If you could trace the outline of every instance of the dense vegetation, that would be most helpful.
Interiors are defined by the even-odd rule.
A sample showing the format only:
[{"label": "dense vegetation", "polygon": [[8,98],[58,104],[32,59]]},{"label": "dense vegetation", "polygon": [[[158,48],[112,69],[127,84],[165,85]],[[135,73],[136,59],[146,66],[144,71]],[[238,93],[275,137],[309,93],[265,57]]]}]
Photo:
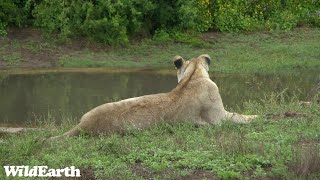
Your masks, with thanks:
[{"label": "dense vegetation", "polygon": [[[39,119],[40,125],[46,131],[33,132],[17,135],[8,135],[0,137],[0,163],[8,165],[47,165],[51,168],[63,168],[71,165],[81,169],[82,176],[87,178],[110,179],[148,179],[152,178],[165,179],[181,178],[192,179],[214,178],[229,179],[242,179],[246,178],[261,179],[305,179],[316,179],[320,177],[319,131],[320,127],[320,106],[315,102],[309,106],[302,106],[294,97],[290,102],[285,102],[281,94],[275,94],[267,97],[260,103],[254,102],[246,103],[246,112],[261,115],[259,119],[253,123],[240,125],[229,122],[214,126],[196,127],[189,123],[173,124],[163,124],[145,131],[133,131],[122,136],[117,134],[109,136],[102,135],[97,137],[93,137],[84,135],[76,138],[70,138],[50,143],[42,141],[54,135],[61,134],[77,123],[69,117],[62,118],[63,124],[59,126],[52,124],[56,119]],[[288,111],[300,112],[296,116],[284,115]],[[3,168],[0,168],[0,176],[3,177],[5,173]]]},{"label": "dense vegetation", "polygon": [[0,2],[0,34],[6,34],[6,30],[8,26],[33,26],[40,27],[50,33],[58,33],[62,40],[74,36],[82,35],[109,44],[127,44],[131,38],[151,37],[164,40],[169,38],[174,39],[179,39],[185,33],[203,32],[212,29],[230,32],[262,30],[271,30],[278,29],[289,30],[297,26],[306,24],[319,27],[320,25],[320,1],[316,0],[306,0],[298,1],[294,0],[284,1],[280,0],[272,1],[268,0],[256,1],[248,1],[234,0],[230,1],[196,0],[187,1],[179,0],[170,1],[166,0],[118,0],[114,1],[108,0],[57,0],[53,1],[49,0],[4,0]]}]

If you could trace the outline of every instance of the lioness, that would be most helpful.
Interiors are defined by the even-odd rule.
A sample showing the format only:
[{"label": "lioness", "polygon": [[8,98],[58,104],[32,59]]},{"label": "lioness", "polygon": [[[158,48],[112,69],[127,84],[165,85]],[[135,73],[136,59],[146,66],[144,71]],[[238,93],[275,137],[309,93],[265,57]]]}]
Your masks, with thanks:
[{"label": "lioness", "polygon": [[231,113],[225,110],[222,101],[217,85],[210,79],[208,74],[209,66],[211,60],[209,55],[205,54],[187,61],[180,56],[175,56],[173,61],[177,71],[178,85],[171,92],[143,96],[127,99],[121,101],[103,104],[95,108],[83,115],[79,124],[75,127],[60,137],[69,136],[74,136],[79,135],[81,131],[95,134],[100,133],[124,132],[129,129],[144,129],[156,124],[161,121],[167,122],[188,121],[199,125],[214,124],[220,123],[224,119],[230,119],[235,122],[245,123],[249,122],[257,116],[253,115],[242,115],[235,113]]}]

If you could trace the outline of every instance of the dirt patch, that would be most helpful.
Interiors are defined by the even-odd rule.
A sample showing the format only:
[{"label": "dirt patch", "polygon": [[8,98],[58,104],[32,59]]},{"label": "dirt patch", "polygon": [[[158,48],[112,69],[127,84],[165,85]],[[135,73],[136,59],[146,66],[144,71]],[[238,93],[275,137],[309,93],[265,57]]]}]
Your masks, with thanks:
[{"label": "dirt patch", "polygon": [[155,173],[154,173],[150,170],[147,168],[143,166],[139,163],[136,164],[131,167],[132,172],[137,176],[139,176],[145,179],[152,179],[155,175]]},{"label": "dirt patch", "polygon": [[10,28],[7,37],[0,37],[0,44],[2,45],[0,48],[0,69],[11,68],[32,68],[53,67],[57,66],[59,60],[62,56],[75,54],[81,51],[88,50],[94,52],[109,51],[111,47],[101,43],[90,41],[86,38],[82,37],[78,37],[77,39],[73,39],[63,44],[59,44],[54,37],[45,37],[41,31],[37,29],[33,28]]},{"label": "dirt patch", "polygon": [[187,180],[191,179],[198,180],[207,179],[212,180],[219,179],[218,177],[211,172],[206,171],[202,170],[190,170],[191,173],[188,174],[183,176],[184,175],[179,174],[173,170],[171,169],[167,169],[163,171],[159,172],[154,172],[148,168],[144,167],[141,163],[135,163],[137,164],[133,165],[131,169],[133,173],[137,176],[141,177],[144,179],[155,179],[155,177],[167,177],[163,179],[165,179],[169,178],[170,179],[183,180]]},{"label": "dirt patch", "polygon": [[308,115],[305,113],[292,111],[288,111],[284,113],[284,117],[288,118],[301,117],[305,117]]},{"label": "dirt patch", "polygon": [[182,176],[175,179],[180,180],[190,180],[188,179],[196,180],[200,180],[204,179],[213,180],[220,179],[212,173],[207,171],[201,170],[195,170],[189,174],[185,176]]},{"label": "dirt patch", "polygon": [[93,169],[89,168],[82,168],[84,169],[80,169],[81,177],[75,177],[77,178],[71,177],[73,178],[69,177],[59,177],[61,178],[53,177],[47,179],[53,180],[58,179],[67,180],[72,179],[87,180],[96,180]]},{"label": "dirt patch", "polygon": [[215,42],[220,38],[221,34],[219,31],[209,31],[211,32],[206,32],[201,34],[201,38],[205,41],[211,42]]},{"label": "dirt patch", "polygon": [[34,28],[10,28],[8,32],[8,33],[7,37],[12,40],[14,39],[16,40],[20,40],[25,41],[23,40],[28,40],[32,39],[36,41],[41,41],[42,37],[42,32]]},{"label": "dirt patch", "polygon": [[81,178],[78,179],[89,180],[94,180],[96,179],[94,173],[93,169],[89,168],[84,168],[86,169],[80,169],[81,174]]},{"label": "dirt patch", "polygon": [[7,66],[6,65],[5,62],[3,62],[0,58],[0,68],[3,67]]},{"label": "dirt patch", "polygon": [[265,115],[266,119],[277,120],[281,119],[282,118],[293,118],[306,117],[309,115],[307,114],[302,112],[288,111],[287,112],[281,113],[276,113],[278,114],[272,113],[270,113]]},{"label": "dirt patch", "polygon": [[58,60],[59,55],[58,48],[54,47],[45,47],[45,44],[49,44],[43,40],[44,39],[40,31],[35,29],[29,28],[21,29],[13,28],[8,31],[8,36],[0,39],[0,44],[4,45],[0,51],[1,58],[0,59],[0,68],[26,68],[47,67],[51,67],[55,66],[55,65]]}]

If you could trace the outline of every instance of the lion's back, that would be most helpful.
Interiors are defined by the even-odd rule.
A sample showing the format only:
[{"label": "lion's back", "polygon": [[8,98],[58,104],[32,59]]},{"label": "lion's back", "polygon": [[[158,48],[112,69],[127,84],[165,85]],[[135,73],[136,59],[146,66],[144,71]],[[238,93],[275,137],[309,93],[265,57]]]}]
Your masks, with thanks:
[{"label": "lion's back", "polygon": [[150,124],[154,124],[157,119],[161,119],[162,114],[164,110],[169,104],[169,99],[167,94],[164,93],[160,94],[148,95],[137,97],[131,98],[123,100],[116,102],[112,102],[101,105],[91,110],[82,116],[81,123],[83,127],[91,129],[103,129],[109,131],[114,130],[128,126],[139,128],[143,128],[150,125]]}]

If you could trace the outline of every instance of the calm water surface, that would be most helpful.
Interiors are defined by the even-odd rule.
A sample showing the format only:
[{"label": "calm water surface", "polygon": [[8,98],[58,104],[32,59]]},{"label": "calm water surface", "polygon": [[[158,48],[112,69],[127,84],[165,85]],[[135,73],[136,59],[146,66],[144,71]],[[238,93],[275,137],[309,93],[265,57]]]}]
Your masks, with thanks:
[{"label": "calm water surface", "polygon": [[[107,102],[116,101],[132,97],[169,91],[177,85],[177,80],[173,72],[166,75],[162,75],[151,71],[143,71],[139,72],[107,73],[78,73],[59,72],[28,74],[11,74],[0,72],[0,126],[24,126],[29,123],[33,124],[38,119],[56,119],[57,122],[62,120],[66,117],[72,117],[77,120],[87,111],[97,106]],[[314,88],[320,79],[320,72],[312,71],[307,72],[298,72],[293,74],[267,75],[211,74],[211,78],[218,85],[224,104],[228,110],[243,111],[243,102],[251,100],[258,101],[268,95],[286,90],[285,94],[289,97],[296,93],[302,101],[308,96],[311,89]]]}]

